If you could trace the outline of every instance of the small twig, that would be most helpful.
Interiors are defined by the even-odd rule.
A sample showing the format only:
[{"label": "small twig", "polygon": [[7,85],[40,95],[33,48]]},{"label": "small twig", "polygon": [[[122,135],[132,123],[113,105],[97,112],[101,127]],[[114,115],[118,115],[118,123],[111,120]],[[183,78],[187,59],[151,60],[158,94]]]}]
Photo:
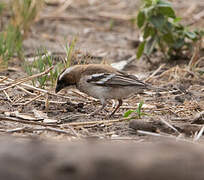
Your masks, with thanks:
[{"label": "small twig", "polygon": [[36,131],[45,131],[43,130],[51,131],[59,133],[68,134],[68,135],[72,135],[75,134],[74,135],[78,137],[75,133],[71,132],[74,133],[72,134],[70,132],[60,129],[49,127],[44,127],[42,128],[34,128],[31,130]]},{"label": "small twig", "polygon": [[[4,76],[0,76],[0,78],[4,78],[0,80],[0,83],[6,80],[9,80],[5,82],[9,83],[14,82],[14,80]],[[21,90],[25,92],[30,95],[37,95],[34,93],[32,93],[24,88],[18,85],[16,87]]]},{"label": "small twig", "polygon": [[18,85],[17,84],[17,88],[21,90],[30,95],[34,96],[38,95],[36,93],[32,93],[24,88]]},{"label": "small twig", "polygon": [[8,77],[4,77],[4,78],[0,80],[0,84],[1,83],[8,79]]},{"label": "small twig", "polygon": [[80,135],[70,126],[68,125],[65,127],[69,128],[76,137],[80,137]]},{"label": "small twig", "polygon": [[80,16],[72,15],[68,15],[64,13],[63,14],[59,14],[56,16],[50,15],[52,14],[48,15],[44,15],[39,18],[39,20],[45,20],[43,19],[53,20],[64,21],[77,20],[92,21],[105,21],[100,18],[95,16]]},{"label": "small twig", "polygon": [[3,91],[7,98],[10,102],[13,102],[10,98],[8,94],[4,89]]},{"label": "small twig", "polygon": [[72,92],[80,96],[81,97],[82,97],[89,100],[98,102],[98,100],[94,98],[88,96],[83,93],[82,93],[78,91],[72,90]]},{"label": "small twig", "polygon": [[18,98],[17,100],[15,99],[13,103],[13,105],[14,105],[23,104],[21,103],[17,103],[20,101],[25,99],[22,97]]},{"label": "small twig", "polygon": [[29,104],[34,101],[40,97],[44,95],[45,94],[42,94],[38,95],[28,101],[23,104],[25,106]]},{"label": "small twig", "polygon": [[163,119],[160,119],[161,123],[162,122],[175,131],[176,133],[180,134],[180,132],[174,127],[169,123]]},{"label": "small twig", "polygon": [[122,118],[120,119],[108,120],[94,121],[80,122],[68,123],[69,126],[83,126],[87,125],[102,124],[110,123],[119,122],[128,121],[132,118]]},{"label": "small twig", "polygon": [[[68,102],[64,101],[62,102],[58,101],[60,102],[56,101],[49,101],[50,104],[66,104]],[[38,102],[42,102],[45,103],[45,100],[37,99]]]},{"label": "small twig", "polygon": [[198,41],[198,42],[194,44],[193,50],[193,54],[190,61],[188,65],[188,70],[190,70],[191,71],[193,67],[194,67],[196,63],[199,59],[199,53],[201,46],[201,41]]},{"label": "small twig", "polygon": [[147,135],[153,136],[162,137],[162,135],[157,133],[146,131],[141,130],[137,130],[137,133]]},{"label": "small twig", "polygon": [[161,64],[163,65],[160,65],[158,69],[156,69],[146,80],[145,78],[145,82],[146,82],[153,78],[165,65],[166,64]]},{"label": "small twig", "polygon": [[179,138],[174,136],[170,136],[169,134],[169,136],[156,133],[154,133],[146,131],[141,130],[137,130],[137,133],[147,135],[154,136],[158,137],[165,138],[173,139],[177,141],[182,141],[190,143],[195,144],[195,142],[186,140],[184,139]]},{"label": "small twig", "polygon": [[51,127],[34,128],[30,127],[20,127],[22,128],[17,128],[4,131],[4,132],[9,133],[19,132],[24,131],[29,131],[29,132],[33,131],[31,132],[36,131],[51,131],[59,133],[61,133],[71,135],[75,134],[74,135],[74,136],[79,137],[79,136],[71,127],[70,130],[71,130],[73,134],[72,134],[69,132],[64,130]]},{"label": "small twig", "polygon": [[64,11],[71,5],[72,1],[73,0],[66,0],[63,5],[62,5],[53,12],[55,13],[52,12],[51,16],[56,16],[63,13],[63,11]]},{"label": "small twig", "polygon": [[0,121],[5,121],[16,122],[26,124],[38,125],[43,126],[56,127],[60,127],[58,125],[50,124],[46,124],[38,122],[29,121],[25,120],[22,120],[18,118],[11,117],[7,117],[0,115]]},{"label": "small twig", "polygon": [[[40,92],[54,96],[60,97],[64,99],[69,99],[70,101],[70,97],[59,94],[56,94],[48,91],[44,89],[38,88],[28,84],[22,83],[21,86],[25,86],[24,87],[34,91],[36,91]],[[13,82],[15,80],[11,79],[7,79]],[[30,95],[38,95],[34,93],[33,93]],[[28,93],[32,93],[30,92],[26,90]],[[23,87],[17,86],[18,87],[22,88]]]},{"label": "small twig", "polygon": [[50,95],[46,94],[45,105],[45,111],[48,112],[49,110],[49,96]]},{"label": "small twig", "polygon": [[107,12],[99,12],[99,14],[98,15],[105,18],[109,18],[117,20],[129,21],[130,20],[136,18],[136,15],[127,15],[123,14],[123,16],[121,13],[119,14]]},{"label": "small twig", "polygon": [[27,127],[19,127],[21,128],[10,129],[5,131],[6,133],[10,133],[19,132],[23,131],[27,129]]},{"label": "small twig", "polygon": [[53,93],[48,91],[44,89],[38,88],[31,85],[25,84],[24,83],[22,84],[21,85],[29,89],[44,93],[50,95],[60,97],[65,99],[69,99],[70,101],[70,97],[59,94]]},{"label": "small twig", "polygon": [[51,69],[53,69],[54,66],[51,67],[45,71],[38,74],[35,74],[35,75],[24,78],[23,78],[19,80],[13,84],[4,88],[0,89],[0,91],[6,90],[20,84],[27,81],[34,79],[34,78],[42,76],[49,73]]},{"label": "small twig", "polygon": [[196,135],[193,141],[198,141],[202,135],[204,131],[204,126],[202,126],[202,127],[198,134],[197,133],[197,137]]}]

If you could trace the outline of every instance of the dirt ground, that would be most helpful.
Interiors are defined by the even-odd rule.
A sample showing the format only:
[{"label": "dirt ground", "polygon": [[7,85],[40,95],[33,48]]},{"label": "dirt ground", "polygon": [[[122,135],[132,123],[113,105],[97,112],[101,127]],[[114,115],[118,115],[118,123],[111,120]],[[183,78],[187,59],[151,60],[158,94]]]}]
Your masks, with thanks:
[{"label": "dirt ground", "polygon": [[[46,47],[52,54],[55,58],[56,62],[66,56],[64,47],[65,43],[71,41],[73,37],[77,37],[76,50],[77,48],[76,63],[80,59],[84,59],[88,56],[91,63],[100,63],[105,62],[110,64],[124,60],[133,59],[124,69],[124,70],[137,75],[142,80],[148,79],[148,82],[156,86],[162,87],[167,90],[160,92],[146,91],[135,95],[125,100],[119,111],[110,119],[105,118],[107,113],[113,109],[115,102],[111,101],[105,111],[94,117],[85,116],[100,106],[100,102],[74,89],[62,91],[56,96],[52,87],[47,87],[45,91],[39,88],[35,89],[29,81],[11,86],[14,82],[18,83],[20,79],[27,76],[21,66],[22,61],[11,61],[7,70],[0,73],[0,84],[1,88],[10,87],[0,92],[0,134],[11,134],[15,136],[26,137],[39,137],[43,139],[62,140],[74,141],[80,139],[103,139],[115,141],[122,141],[131,140],[137,142],[149,142],[158,141],[163,138],[203,143],[204,138],[201,136],[203,132],[204,116],[204,75],[197,74],[197,71],[190,71],[187,67],[189,60],[181,59],[171,62],[164,61],[158,53],[150,57],[152,64],[145,57],[138,60],[135,59],[136,47],[139,37],[139,31],[135,24],[130,20],[136,17],[140,2],[135,0],[111,0],[102,2],[94,0],[75,1],[71,1],[62,7],[60,3],[55,2],[46,4],[42,12],[32,27],[28,36],[24,41],[24,50],[26,58],[32,58],[38,48]],[[203,14],[204,2],[188,0],[189,1],[172,1],[178,16],[182,16],[184,24],[189,24],[193,27],[204,28],[204,16]],[[128,120],[123,118],[123,114],[130,109],[136,110],[140,101],[144,101],[143,109],[141,110],[146,114],[139,119]],[[203,61],[198,66],[201,70],[204,66]],[[201,51],[201,58],[204,53],[204,44]],[[36,118],[39,113],[41,118]]]}]

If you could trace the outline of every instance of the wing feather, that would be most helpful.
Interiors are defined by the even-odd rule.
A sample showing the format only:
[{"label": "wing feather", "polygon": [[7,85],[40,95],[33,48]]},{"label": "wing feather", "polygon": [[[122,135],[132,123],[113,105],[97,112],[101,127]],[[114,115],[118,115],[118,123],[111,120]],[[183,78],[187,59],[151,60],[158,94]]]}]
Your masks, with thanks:
[{"label": "wing feather", "polygon": [[87,81],[87,82],[98,85],[103,86],[134,86],[145,87],[149,86],[145,83],[139,80],[138,80],[136,76],[127,74],[123,72],[121,73],[116,74],[114,73],[106,73],[94,74],[89,77]]}]

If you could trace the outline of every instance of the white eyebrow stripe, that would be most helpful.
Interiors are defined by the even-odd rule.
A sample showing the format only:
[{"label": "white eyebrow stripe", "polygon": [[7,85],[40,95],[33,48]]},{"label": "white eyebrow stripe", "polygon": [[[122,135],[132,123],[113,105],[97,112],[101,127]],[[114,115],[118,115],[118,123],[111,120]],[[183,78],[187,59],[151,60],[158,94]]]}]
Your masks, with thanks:
[{"label": "white eyebrow stripe", "polygon": [[69,71],[72,71],[74,67],[70,67],[68,68],[59,76],[59,80],[61,80],[62,77],[67,74],[71,72]]}]

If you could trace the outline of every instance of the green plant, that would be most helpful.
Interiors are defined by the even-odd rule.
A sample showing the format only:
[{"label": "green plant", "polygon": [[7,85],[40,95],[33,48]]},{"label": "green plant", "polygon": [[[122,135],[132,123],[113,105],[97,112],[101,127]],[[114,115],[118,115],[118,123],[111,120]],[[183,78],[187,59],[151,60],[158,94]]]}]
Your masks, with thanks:
[{"label": "green plant", "polygon": [[65,47],[66,49],[66,58],[65,62],[66,60],[65,64],[66,68],[70,67],[73,55],[74,49],[75,51],[75,47],[77,40],[77,39],[78,38],[74,37],[69,45],[69,43],[67,43]]},{"label": "green plant", "polygon": [[54,86],[58,76],[64,67],[64,64],[62,63],[58,63],[55,65],[52,57],[47,51],[47,50],[42,51],[44,52],[38,51],[37,54],[36,58],[37,57],[32,63],[25,61],[24,66],[24,68],[27,74],[30,76],[34,74],[43,72],[49,67],[50,67],[54,66],[54,70],[53,68],[49,73],[49,75],[45,75],[32,80],[33,85],[36,86],[43,88],[49,83],[51,83],[52,86]]},{"label": "green plant", "polygon": [[159,48],[162,51],[163,55],[169,58],[182,55],[184,51],[191,51],[193,46],[194,42],[198,41],[203,36],[203,32],[198,30],[190,31],[187,26],[183,26],[180,22],[181,18],[176,17],[174,10],[171,5],[168,1],[158,0],[144,0],[143,6],[141,7],[137,16],[137,26],[141,29],[142,33],[143,40],[140,44],[137,51],[137,58],[141,57],[143,53],[147,55],[151,54],[155,48]]},{"label": "green plant", "polygon": [[136,113],[138,118],[141,118],[141,116],[146,115],[146,114],[142,112],[142,107],[144,103],[142,100],[139,104],[137,109],[135,110],[129,110],[124,113],[124,117],[129,117],[132,113]]},{"label": "green plant", "polygon": [[6,30],[5,32],[0,32],[0,55],[1,65],[7,67],[8,63],[8,62],[12,56],[13,57],[16,53],[19,56],[23,55],[22,54],[22,37],[19,29],[14,27],[11,25],[9,25]]},{"label": "green plant", "polygon": [[1,2],[0,3],[0,15],[1,15],[5,6],[5,4]]},{"label": "green plant", "polygon": [[[5,30],[0,32],[0,68],[3,69],[7,67],[8,66],[8,62],[10,58],[14,56],[16,53],[19,57],[21,55],[22,43],[22,39],[21,34],[19,29],[14,27],[14,26],[10,24],[5,27]],[[6,4],[2,3],[0,3],[0,14],[1,16],[3,12],[6,11]]]},{"label": "green plant", "polygon": [[44,2],[44,0],[12,0],[10,1],[11,13],[12,13],[11,18],[11,23],[14,27],[19,28],[21,32],[24,37],[26,36],[31,26],[35,20],[37,16],[41,10],[43,6]]},{"label": "green plant", "polygon": [[[23,37],[25,37],[31,25],[34,21],[37,15],[43,4],[43,0],[11,0],[7,6],[10,7],[11,11],[11,16],[10,21],[9,21],[7,26],[5,26],[3,31],[1,32],[0,33],[0,67],[3,68],[7,68],[8,64],[8,61],[15,55],[16,55],[21,58],[22,58],[22,45]],[[5,5],[1,3],[0,6],[0,13],[2,12],[5,6]]]}]

